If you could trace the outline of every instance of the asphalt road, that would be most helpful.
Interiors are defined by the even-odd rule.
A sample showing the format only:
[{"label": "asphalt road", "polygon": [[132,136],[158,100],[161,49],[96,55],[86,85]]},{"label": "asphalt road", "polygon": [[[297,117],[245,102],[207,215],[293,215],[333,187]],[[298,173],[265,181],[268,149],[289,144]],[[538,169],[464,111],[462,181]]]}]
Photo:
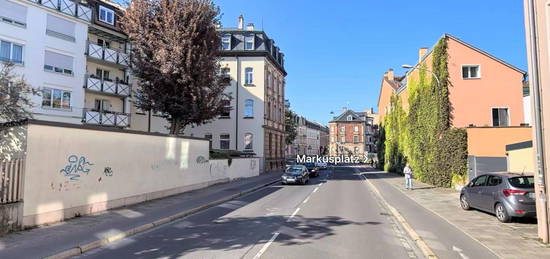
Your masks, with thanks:
[{"label": "asphalt road", "polygon": [[274,185],[202,212],[89,252],[80,257],[86,258],[281,258],[418,258],[422,258],[415,247],[365,183],[353,168],[339,167],[322,171],[320,177],[312,179],[308,185]]}]

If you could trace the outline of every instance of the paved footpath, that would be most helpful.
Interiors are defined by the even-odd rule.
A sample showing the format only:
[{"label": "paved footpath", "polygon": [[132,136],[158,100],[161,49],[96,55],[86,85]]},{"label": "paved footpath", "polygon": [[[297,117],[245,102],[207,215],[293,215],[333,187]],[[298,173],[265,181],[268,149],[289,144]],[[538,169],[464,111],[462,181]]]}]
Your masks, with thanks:
[{"label": "paved footpath", "polygon": [[266,173],[259,176],[216,185],[210,187],[173,196],[108,211],[93,215],[76,218],[67,221],[52,225],[14,233],[0,238],[0,258],[41,258],[67,251],[76,247],[98,241],[156,222],[160,222],[167,218],[184,212],[203,207],[228,198],[279,180],[281,173]]},{"label": "paved footpath", "polygon": [[[519,219],[507,224],[500,223],[493,215],[475,210],[465,211],[460,208],[458,196],[459,192],[453,189],[437,188],[414,180],[414,190],[410,191],[404,189],[404,180],[402,176],[396,174],[364,169],[360,170],[368,174],[368,177],[374,181],[384,181],[379,182],[383,194],[388,193],[389,190],[383,191],[382,189],[389,187],[394,191],[398,191],[402,197],[401,199],[418,204],[429,210],[439,216],[488,248],[499,257],[504,258],[550,258],[550,246],[540,243],[537,239],[537,228],[535,219]],[[430,233],[419,233],[426,239],[431,239]],[[401,209],[398,205],[393,205],[399,210]]]}]

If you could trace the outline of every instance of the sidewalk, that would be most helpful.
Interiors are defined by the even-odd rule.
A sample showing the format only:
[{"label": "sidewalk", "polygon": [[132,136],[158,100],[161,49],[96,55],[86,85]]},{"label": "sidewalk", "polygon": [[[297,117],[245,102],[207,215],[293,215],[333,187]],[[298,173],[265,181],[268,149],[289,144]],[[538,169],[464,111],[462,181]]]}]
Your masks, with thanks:
[{"label": "sidewalk", "polygon": [[270,184],[280,179],[281,173],[265,173],[259,176],[235,181],[152,201],[103,212],[98,214],[73,219],[53,225],[14,233],[0,238],[0,258],[41,258],[65,252],[69,255],[79,254],[83,250],[88,250],[111,240],[118,239],[130,234],[141,232],[158,225],[166,223],[198,210],[204,209]]},{"label": "sidewalk", "polygon": [[459,204],[459,192],[453,189],[437,188],[414,180],[414,190],[410,191],[404,189],[404,181],[402,176],[395,174],[382,172],[378,171],[379,177],[427,209],[433,212],[481,243],[490,249],[501,258],[550,258],[550,246],[543,244],[538,241],[536,219],[519,219],[507,224],[499,222],[493,215],[475,210],[467,211],[462,210]]}]

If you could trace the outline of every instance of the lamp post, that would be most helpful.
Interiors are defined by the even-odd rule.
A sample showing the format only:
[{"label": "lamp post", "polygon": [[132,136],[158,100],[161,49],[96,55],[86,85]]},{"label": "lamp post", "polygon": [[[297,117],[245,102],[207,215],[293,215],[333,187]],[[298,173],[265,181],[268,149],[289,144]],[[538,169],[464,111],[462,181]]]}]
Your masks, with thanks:
[{"label": "lamp post", "polygon": [[425,68],[412,66],[407,64],[404,64],[400,67],[407,69],[413,69],[410,71],[413,71],[415,69],[426,71],[431,73],[434,77],[435,78],[438,85],[439,86],[441,86],[440,81],[437,75],[431,70]]}]

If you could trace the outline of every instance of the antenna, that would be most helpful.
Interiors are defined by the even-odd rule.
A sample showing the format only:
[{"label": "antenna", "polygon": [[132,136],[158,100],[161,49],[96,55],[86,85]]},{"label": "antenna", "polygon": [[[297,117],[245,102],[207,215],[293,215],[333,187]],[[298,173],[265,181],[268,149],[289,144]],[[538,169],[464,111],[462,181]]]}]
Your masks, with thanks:
[{"label": "antenna", "polygon": [[261,22],[261,30],[264,31],[264,26],[263,17],[262,15]]}]

